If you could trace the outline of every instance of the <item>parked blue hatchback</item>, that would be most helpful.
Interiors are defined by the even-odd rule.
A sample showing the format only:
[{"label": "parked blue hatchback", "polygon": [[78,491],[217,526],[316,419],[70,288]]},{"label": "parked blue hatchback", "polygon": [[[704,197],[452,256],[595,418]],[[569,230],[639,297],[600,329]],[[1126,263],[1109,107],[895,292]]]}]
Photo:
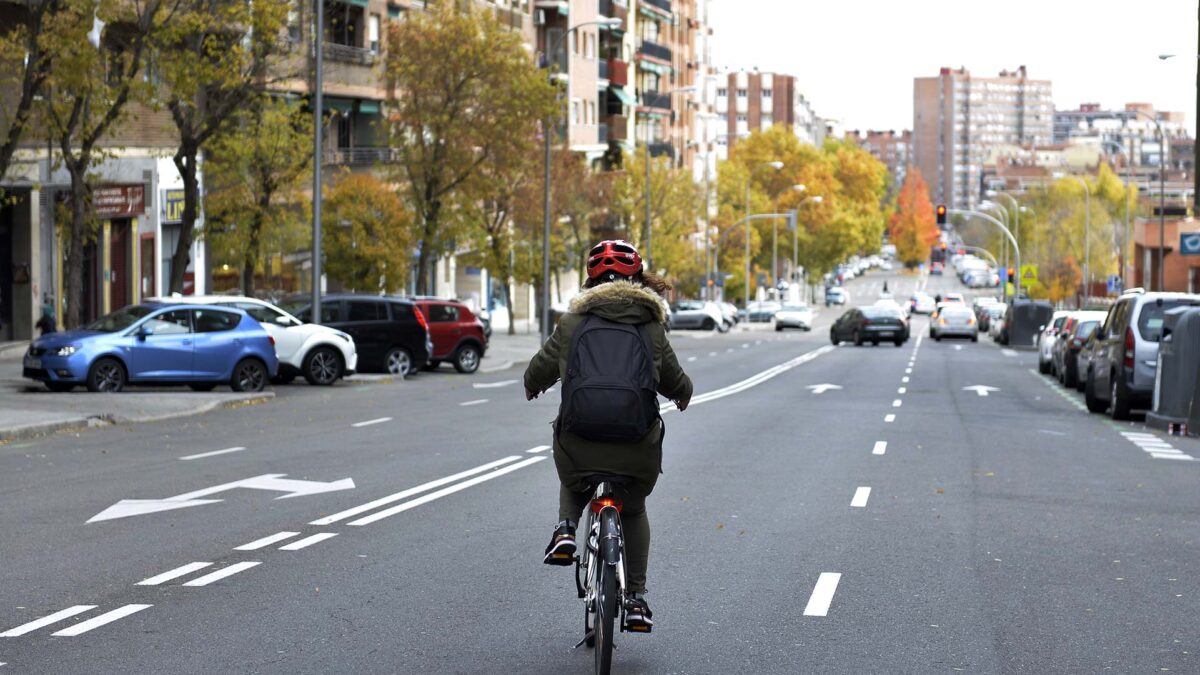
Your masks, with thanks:
[{"label": "parked blue hatchback", "polygon": [[263,390],[269,380],[277,374],[278,364],[273,340],[258,322],[240,309],[203,305],[145,303],[128,306],[105,316],[82,329],[45,335],[32,343],[24,358],[23,377],[43,382],[52,391],[69,391],[80,384],[95,392],[119,392],[128,384],[186,384],[196,391],[207,391],[227,382],[235,392],[255,392]]}]

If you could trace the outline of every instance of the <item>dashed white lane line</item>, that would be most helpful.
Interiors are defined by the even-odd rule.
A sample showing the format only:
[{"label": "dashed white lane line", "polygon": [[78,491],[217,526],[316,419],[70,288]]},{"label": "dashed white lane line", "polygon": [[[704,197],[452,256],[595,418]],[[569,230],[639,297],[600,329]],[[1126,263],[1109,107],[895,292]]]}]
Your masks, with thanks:
[{"label": "dashed white lane line", "polygon": [[234,548],[234,550],[244,551],[255,550],[271,545],[298,535],[298,532],[282,531],[262,538]]},{"label": "dashed white lane line", "polygon": [[1019,354],[1014,350],[1005,348],[1001,350],[1001,351],[1004,356],[1009,357],[1015,357]]},{"label": "dashed white lane line", "polygon": [[475,383],[471,386],[475,389],[485,389],[498,388],[518,383],[518,380],[513,380],[508,380],[486,383]]},{"label": "dashed white lane line", "polygon": [[337,533],[331,533],[327,532],[312,535],[283,546],[279,547],[279,550],[288,551],[296,551],[337,536]]},{"label": "dashed white lane line", "polygon": [[905,376],[903,377],[902,378],[902,383],[909,383],[910,379],[910,377],[909,376]]},{"label": "dashed white lane line", "polygon": [[397,505],[347,523],[352,526],[363,526],[391,516],[451,494],[531,465],[546,459],[544,455],[529,458],[503,467],[492,472],[450,486],[437,491]]},{"label": "dashed white lane line", "polygon": [[246,447],[238,446],[219,450],[179,457],[179,460],[187,461],[225,454],[237,452],[246,450]]},{"label": "dashed white lane line", "polygon": [[893,401],[892,406],[895,407],[901,407],[902,405],[902,400],[898,399],[897,399]]},{"label": "dashed white lane line", "polygon": [[750,346],[750,344],[748,343],[743,343],[741,346],[742,349],[748,349]]},{"label": "dashed white lane line", "polygon": [[821,573],[803,613],[806,616],[827,616],[828,611],[840,580],[841,573],[827,573]]},{"label": "dashed white lane line", "polygon": [[211,566],[213,562],[193,562],[138,582],[134,585],[149,586],[154,586],[186,575],[201,569]]},{"label": "dashed white lane line", "polygon": [[77,636],[151,607],[151,604],[128,604],[54,633],[51,635],[61,637],[70,637]]},{"label": "dashed white lane line", "polygon": [[896,414],[887,414],[884,419],[885,423],[890,423],[894,422],[896,418]]},{"label": "dashed white lane line", "polygon": [[697,359],[697,357],[695,356],[691,356],[687,358],[687,362],[695,362]]},{"label": "dashed white lane line", "polygon": [[906,393],[906,391],[907,391],[905,387],[899,387],[897,393],[902,395]]},{"label": "dashed white lane line", "polygon": [[727,348],[726,351],[726,353],[730,353],[734,352],[734,349],[732,348]]},{"label": "dashed white lane line", "polygon": [[907,368],[906,367],[905,373],[907,374],[911,374],[913,369],[911,366]]},{"label": "dashed white lane line", "polygon": [[382,417],[380,418],[353,423],[351,426],[355,428],[359,428],[373,425],[387,422],[392,420],[392,417]]},{"label": "dashed white lane line", "polygon": [[851,502],[851,507],[861,508],[866,506],[871,491],[871,487],[858,487],[855,492]]},{"label": "dashed white lane line", "polygon": [[203,587],[225,578],[241,572],[261,564],[260,562],[254,561],[245,561],[231,565],[198,578],[184,583],[183,586],[190,587]]},{"label": "dashed white lane line", "polygon": [[486,403],[490,400],[488,399],[478,399],[476,400],[467,401],[459,403],[460,407],[467,407],[479,405]]},{"label": "dashed white lane line", "polygon": [[41,618],[16,627],[0,633],[0,637],[18,637],[25,634],[95,608],[98,607],[95,605],[78,605],[64,609]]},{"label": "dashed white lane line", "polygon": [[708,357],[714,357],[718,355],[718,353],[714,351],[715,352],[710,352],[708,353]]},{"label": "dashed white lane line", "polygon": [[472,476],[521,459],[519,455],[512,455],[471,469],[425,483],[328,516],[311,522],[310,525],[328,525],[407,498],[414,495]]},{"label": "dashed white lane line", "polygon": [[877,441],[874,445],[872,452],[872,454],[877,455],[881,455],[885,454],[887,446],[887,441]]},{"label": "dashed white lane line", "polygon": [[525,451],[526,453],[533,454],[539,453],[547,450],[551,449],[551,446],[545,445],[540,445]]}]

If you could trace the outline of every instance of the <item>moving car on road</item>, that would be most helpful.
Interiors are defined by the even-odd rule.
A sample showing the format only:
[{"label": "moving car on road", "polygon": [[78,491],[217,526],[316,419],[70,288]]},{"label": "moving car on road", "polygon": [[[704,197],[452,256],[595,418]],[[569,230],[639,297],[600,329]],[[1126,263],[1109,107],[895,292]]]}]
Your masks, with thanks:
[{"label": "moving car on road", "polygon": [[128,384],[186,384],[197,391],[208,391],[225,382],[238,392],[261,392],[279,368],[272,338],[260,324],[242,310],[199,305],[148,302],[129,306],[105,316],[82,329],[44,335],[33,342],[24,357],[23,377],[43,382],[52,391],[65,392],[84,384],[91,392],[119,392]]},{"label": "moving car on road", "polygon": [[672,329],[698,329],[703,330],[726,329],[726,324],[722,310],[715,303],[693,300],[679,300],[671,306],[669,322]]},{"label": "moving car on road", "polygon": [[939,341],[948,337],[959,337],[968,338],[973,342],[978,342],[978,325],[973,312],[964,305],[953,303],[944,306],[938,313],[937,318],[930,321],[930,336]]},{"label": "moving car on road", "polygon": [[[333,294],[322,297],[320,323],[346,332],[354,339],[358,352],[358,367],[360,371],[376,371],[405,377],[428,362],[433,351],[427,319],[409,298],[360,294]],[[303,321],[311,321],[311,306],[306,296],[297,296],[281,304]]]},{"label": "moving car on road", "polygon": [[852,340],[856,346],[861,346],[868,341],[877,346],[883,341],[891,341],[898,347],[904,344],[908,336],[906,327],[900,314],[888,308],[870,306],[849,309],[831,326],[830,333],[831,342],[836,345],[845,340]]},{"label": "moving car on road", "polygon": [[936,303],[934,297],[922,292],[918,292],[910,297],[910,313],[915,314],[932,314],[936,309]]},{"label": "moving car on road", "polygon": [[452,300],[422,297],[413,299],[418,308],[427,320],[433,349],[431,358],[427,366],[435,369],[444,361],[450,361],[459,373],[473,373],[478,369],[488,344],[483,324],[465,304]]},{"label": "moving car on road", "polygon": [[845,305],[848,301],[849,297],[847,292],[840,287],[830,287],[825,289],[825,306],[828,307],[832,305]]},{"label": "moving car on road", "polygon": [[751,323],[764,323],[771,322],[776,314],[782,307],[782,303],[775,301],[763,301],[761,302],[750,302],[747,313],[747,321]]},{"label": "moving car on road", "polygon": [[775,331],[781,331],[785,328],[790,327],[798,328],[805,331],[811,330],[813,318],[813,311],[808,305],[785,305],[774,314]]}]

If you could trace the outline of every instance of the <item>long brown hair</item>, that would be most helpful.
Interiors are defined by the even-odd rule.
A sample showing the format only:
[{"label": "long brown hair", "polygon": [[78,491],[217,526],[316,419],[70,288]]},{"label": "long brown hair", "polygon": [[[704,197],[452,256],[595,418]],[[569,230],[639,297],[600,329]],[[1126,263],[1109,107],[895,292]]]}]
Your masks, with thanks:
[{"label": "long brown hair", "polygon": [[[633,283],[641,285],[664,297],[673,289],[673,286],[664,278],[644,270],[629,279]],[[607,282],[602,278],[588,278],[582,287],[586,289],[592,288]]]}]

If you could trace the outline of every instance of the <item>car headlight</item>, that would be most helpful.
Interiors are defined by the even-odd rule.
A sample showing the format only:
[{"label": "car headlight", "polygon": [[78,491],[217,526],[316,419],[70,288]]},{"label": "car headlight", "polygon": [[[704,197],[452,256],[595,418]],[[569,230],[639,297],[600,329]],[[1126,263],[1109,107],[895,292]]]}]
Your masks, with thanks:
[{"label": "car headlight", "polygon": [[66,345],[56,349],[51,353],[55,356],[70,356],[80,349],[78,345]]},{"label": "car headlight", "polygon": [[348,334],[340,332],[333,333],[338,337],[348,342],[352,342],[352,338]]}]

